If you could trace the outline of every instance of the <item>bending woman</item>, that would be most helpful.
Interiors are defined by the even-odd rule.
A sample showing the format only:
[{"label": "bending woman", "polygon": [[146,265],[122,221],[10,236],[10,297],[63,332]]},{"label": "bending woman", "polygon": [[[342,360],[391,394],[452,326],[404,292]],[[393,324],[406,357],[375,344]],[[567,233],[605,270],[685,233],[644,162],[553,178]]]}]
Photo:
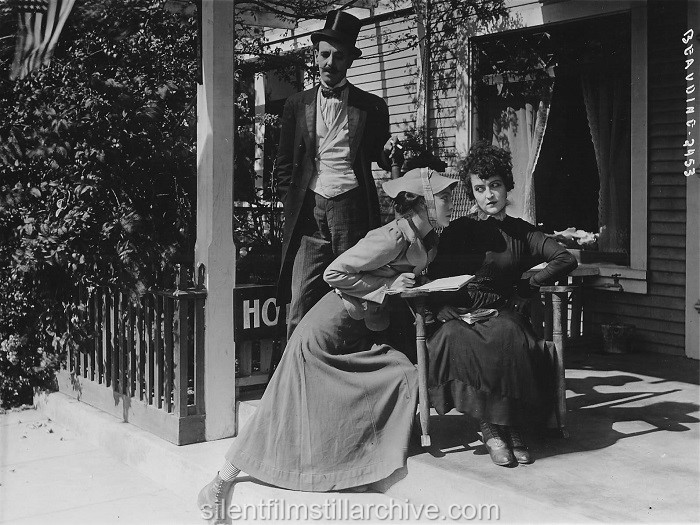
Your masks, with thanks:
[{"label": "bending woman", "polygon": [[[454,408],[479,420],[485,444],[494,463],[505,466],[533,461],[517,427],[529,416],[542,415],[551,407],[552,374],[543,341],[538,341],[527,318],[509,306],[515,293],[524,298],[532,296],[541,285],[559,280],[576,268],[576,259],[561,246],[526,222],[506,215],[507,192],[514,187],[510,154],[503,149],[480,142],[473,145],[467,158],[459,166],[460,175],[466,183],[468,196],[476,201],[476,218],[463,217],[455,220],[442,232],[439,252],[429,271],[432,278],[471,273],[476,277],[459,293],[443,297],[433,306],[438,321],[443,323],[428,341],[429,355],[429,391],[432,404],[441,415]],[[498,315],[471,325],[460,319],[460,315],[479,308],[497,309]],[[546,260],[547,266],[527,280],[521,281],[522,273]]]},{"label": "bending woman", "polygon": [[289,341],[280,363],[262,398],[256,413],[236,439],[226,455],[226,462],[215,478],[199,493],[198,504],[204,512],[221,516],[226,496],[240,470],[261,481],[284,488],[307,491],[331,491],[364,486],[384,478],[405,465],[411,426],[415,415],[417,384],[416,370],[407,357],[387,344],[389,290],[411,288],[417,276],[435,256],[437,236],[432,226],[448,226],[452,209],[451,191],[457,180],[415,169],[400,178],[385,182],[383,186],[401,217],[369,233],[356,245],[339,256],[325,271],[324,278],[334,290],[328,293],[306,314]]}]

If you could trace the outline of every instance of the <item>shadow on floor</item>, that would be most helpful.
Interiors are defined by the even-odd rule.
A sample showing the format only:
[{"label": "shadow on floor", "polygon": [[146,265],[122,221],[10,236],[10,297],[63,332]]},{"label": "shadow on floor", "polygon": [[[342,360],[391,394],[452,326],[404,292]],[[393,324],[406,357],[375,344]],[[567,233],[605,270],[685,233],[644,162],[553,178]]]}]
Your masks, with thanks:
[{"label": "shadow on floor", "polygon": [[625,354],[608,354],[590,351],[582,348],[576,348],[566,354],[566,367],[584,370],[609,371],[623,371],[628,373],[644,375],[658,378],[660,383],[666,381],[682,382],[696,385],[700,385],[700,361],[680,356],[638,352]]},{"label": "shadow on floor", "polygon": [[[684,391],[682,384],[698,385],[698,362],[680,357],[638,354],[618,355],[584,354],[576,353],[567,361],[567,368],[585,374],[590,371],[589,377],[567,377],[567,390],[574,393],[568,399],[567,424],[571,437],[567,439],[546,437],[540,433],[528,432],[529,444],[537,459],[607,448],[622,440],[660,432],[683,432],[691,430],[688,425],[700,423],[694,414],[700,410],[700,405],[693,402],[654,400],[659,397]],[[450,414],[445,416],[431,416],[430,429],[433,446],[426,452],[436,457],[443,457],[456,453],[487,454],[485,447],[479,443],[478,423],[470,417]],[[425,453],[419,444],[417,427],[412,439],[409,456]],[[668,389],[658,386],[673,382]]]}]

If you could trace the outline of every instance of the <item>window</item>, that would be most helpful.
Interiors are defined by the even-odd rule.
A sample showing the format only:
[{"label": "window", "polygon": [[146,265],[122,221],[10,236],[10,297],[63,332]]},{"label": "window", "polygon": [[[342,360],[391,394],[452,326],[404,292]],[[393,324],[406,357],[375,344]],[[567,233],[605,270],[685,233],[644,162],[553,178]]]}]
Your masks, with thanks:
[{"label": "window", "polygon": [[[564,28],[568,24],[595,17],[622,15],[629,17],[630,89],[630,162],[631,192],[629,208],[630,218],[629,265],[625,267],[619,265],[599,264],[599,278],[591,279],[591,284],[607,286],[616,283],[615,274],[627,293],[647,293],[648,225],[648,158],[647,154],[648,132],[648,99],[647,66],[648,59],[647,10],[646,2],[640,2],[623,0],[619,2],[581,2],[575,1],[537,2],[518,5],[509,9],[509,20],[500,27],[518,28],[512,35],[554,28],[556,23]],[[456,152],[465,155],[469,145],[479,137],[481,129],[479,122],[477,93],[479,86],[474,69],[478,64],[478,50],[474,44],[496,34],[505,36],[509,34],[502,28],[477,28],[476,34],[468,39],[468,62],[457,62],[456,109]]]},{"label": "window", "polygon": [[[630,244],[631,155],[630,84],[630,15],[624,14],[473,39],[475,106],[478,115],[476,136],[502,146],[512,152],[516,185],[511,195],[512,203],[510,213],[540,225],[545,231],[582,230],[599,235],[595,244],[588,236],[586,244],[588,260],[629,264]],[[573,239],[569,247],[578,247]]]}]

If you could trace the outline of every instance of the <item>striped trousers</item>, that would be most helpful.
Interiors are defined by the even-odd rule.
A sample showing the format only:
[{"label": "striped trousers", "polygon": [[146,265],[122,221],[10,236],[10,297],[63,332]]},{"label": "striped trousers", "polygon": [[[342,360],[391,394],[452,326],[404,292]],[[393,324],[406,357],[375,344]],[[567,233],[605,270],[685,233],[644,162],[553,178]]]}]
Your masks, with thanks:
[{"label": "striped trousers", "polygon": [[339,255],[354,245],[365,236],[369,228],[367,204],[362,198],[361,188],[355,188],[347,192],[332,198],[325,198],[308,189],[300,218],[301,236],[299,248],[295,256],[292,272],[290,309],[287,330],[288,342],[294,330],[304,316],[330,289],[323,279],[323,273],[328,265]]}]

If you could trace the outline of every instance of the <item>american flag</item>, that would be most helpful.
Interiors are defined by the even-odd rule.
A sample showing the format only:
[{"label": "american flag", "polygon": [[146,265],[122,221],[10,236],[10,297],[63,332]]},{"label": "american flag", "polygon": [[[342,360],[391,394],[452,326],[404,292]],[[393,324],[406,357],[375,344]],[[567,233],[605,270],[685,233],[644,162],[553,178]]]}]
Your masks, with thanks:
[{"label": "american flag", "polygon": [[48,65],[61,32],[72,8],[75,0],[16,0],[16,8],[18,16],[18,29],[14,60],[10,72],[10,80],[23,78],[33,70],[44,65]]}]

